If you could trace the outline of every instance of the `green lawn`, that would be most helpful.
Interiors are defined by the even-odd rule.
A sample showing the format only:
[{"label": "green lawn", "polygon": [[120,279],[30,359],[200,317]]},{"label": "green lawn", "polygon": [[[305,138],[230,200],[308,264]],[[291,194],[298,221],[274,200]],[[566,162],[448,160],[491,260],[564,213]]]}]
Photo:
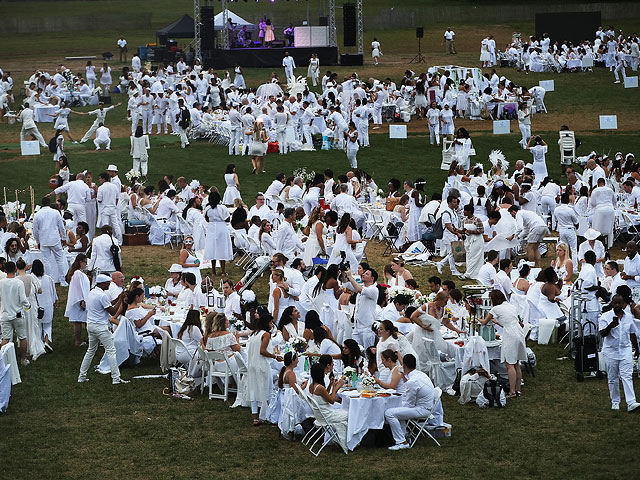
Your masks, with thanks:
[{"label": "green lawn", "polygon": [[[8,413],[0,417],[0,466],[6,479],[155,478],[312,478],[473,478],[477,477],[522,478],[637,478],[635,458],[639,416],[610,411],[606,379],[576,383],[572,365],[561,346],[532,346],[539,357],[535,378],[525,375],[524,397],[509,402],[505,410],[480,410],[473,406],[460,406],[454,398],[444,395],[445,420],[453,425],[453,437],[443,440],[441,449],[423,440],[412,451],[395,453],[363,447],[346,456],[328,447],[317,460],[299,443],[288,443],[271,427],[251,428],[248,409],[230,409],[222,402],[198,397],[189,403],[162,396],[165,380],[140,380],[112,388],[109,377],[92,374],[90,383],[80,385],[75,382],[84,350],[73,347],[72,330],[63,315],[66,291],[59,289],[60,299],[54,319],[54,351],[21,371],[23,383],[14,387]],[[544,136],[550,147],[547,162],[551,175],[560,176],[557,130],[563,123],[573,127],[583,142],[580,153],[637,151],[640,106],[638,91],[612,85],[612,74],[598,69],[591,74],[555,75],[556,91],[546,95],[550,114],[534,116],[533,131]],[[251,206],[255,192],[265,189],[278,171],[289,174],[300,166],[318,172],[330,167],[338,174],[347,171],[347,155],[337,150],[266,157],[267,175],[252,175],[249,157],[228,157],[226,148],[195,141],[188,150],[181,150],[175,136],[151,138],[149,184],[155,184],[165,173],[199,179],[204,184],[223,186],[223,173],[228,162],[236,163],[243,198]],[[440,149],[429,146],[425,125],[405,141],[390,141],[385,134],[371,135],[371,148],[359,151],[359,165],[384,186],[389,178],[427,178],[426,193],[440,191],[446,173],[440,170]],[[113,44],[119,32],[98,24],[95,31],[27,36],[0,35],[7,51],[15,52],[15,56],[0,59],[0,67],[9,63],[18,73],[13,77],[18,83],[39,65],[40,56],[53,66],[68,52],[95,52]],[[33,184],[37,199],[49,191],[47,181],[54,168],[48,151],[36,158],[20,157],[18,140],[19,126],[1,125],[0,130],[1,186],[11,191]],[[107,123],[117,134],[110,152],[94,152],[92,143],[66,146],[72,172],[88,169],[97,174],[112,162],[118,165],[122,174],[131,168],[124,105],[108,114]],[[177,251],[159,247],[125,248],[123,253],[126,277],[139,273],[152,285],[165,282],[168,266],[176,261]],[[381,32],[383,45],[389,45],[382,68],[358,67],[361,77],[390,76],[398,82],[416,45],[412,30]],[[486,163],[489,152],[496,148],[503,151],[512,166],[516,159],[532,160],[519,146],[518,126],[512,121],[512,135],[493,137],[486,121],[468,125],[478,155],[471,160]],[[22,15],[27,7],[34,16],[50,12],[53,3],[59,15],[94,8],[97,13],[126,7],[132,3],[120,0],[109,2],[0,2],[2,15]],[[191,8],[189,2],[143,1],[134,3],[140,11],[154,11],[153,28],[164,25]],[[466,25],[457,30],[468,33],[469,43],[454,60],[460,65],[476,65],[478,52],[470,37],[485,34],[477,25]],[[596,116],[606,113],[617,114],[621,132],[600,132]],[[379,272],[388,261],[379,244],[370,243],[366,255]],[[510,69],[498,73],[530,87],[548,75],[522,75]],[[123,369],[123,376],[158,373],[157,361],[147,360],[134,369]],[[248,69],[245,73],[249,84],[254,87],[269,77],[270,70]],[[91,122],[86,116],[72,116],[72,135],[80,137]],[[432,52],[437,50],[441,26],[435,25],[427,30]],[[416,280],[424,286],[434,268],[412,268]],[[125,32],[133,45],[148,41],[151,32]],[[259,300],[266,301],[266,285],[263,279],[255,287]],[[47,141],[51,137],[53,124],[39,125]],[[275,8],[301,8],[297,3],[276,2]],[[382,8],[389,3],[371,0],[367,8]],[[402,4],[419,6],[437,2],[412,0]],[[634,19],[628,19],[623,29],[633,31]],[[242,272],[233,267],[231,277],[238,281]],[[516,26],[500,26],[505,37]],[[350,73],[351,69],[338,67],[340,75]],[[252,6],[239,2],[239,12]],[[533,25],[522,21],[523,31]],[[433,61],[454,61],[442,56]]]}]

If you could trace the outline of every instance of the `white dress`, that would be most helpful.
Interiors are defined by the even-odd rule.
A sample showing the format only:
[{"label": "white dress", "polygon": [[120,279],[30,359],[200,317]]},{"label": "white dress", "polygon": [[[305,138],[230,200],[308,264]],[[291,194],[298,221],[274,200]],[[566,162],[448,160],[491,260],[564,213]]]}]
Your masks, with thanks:
[{"label": "white dress", "polygon": [[372,58],[379,57],[380,55],[380,44],[378,41],[374,41],[371,43],[372,51]]},{"label": "white dress", "polygon": [[204,256],[205,260],[233,260],[233,254],[230,233],[226,221],[230,216],[229,211],[224,205],[218,205],[214,208],[210,208],[206,211],[205,216],[208,222],[206,230],[205,247],[205,251]]},{"label": "white dress", "polygon": [[280,418],[278,422],[278,426],[282,435],[289,439],[289,434],[297,429],[295,427],[308,417],[313,417],[312,413],[308,407],[300,398],[293,388],[286,384],[284,384],[281,406],[281,411]]},{"label": "white dress", "polygon": [[545,155],[548,149],[547,146],[537,145],[529,148],[533,156],[533,169],[535,176],[535,182],[538,183],[542,181],[548,174],[545,159]]},{"label": "white dress", "polygon": [[87,301],[90,288],[90,283],[86,274],[79,270],[77,270],[73,275],[69,284],[68,294],[66,308],[64,316],[68,318],[70,322],[79,322],[86,323],[86,310],[81,309],[80,304],[81,301]]},{"label": "white dress", "polygon": [[[202,277],[199,267],[182,267],[182,273],[190,272],[194,274],[196,278],[196,285],[201,285],[202,281]],[[187,250],[188,256],[185,263],[190,264],[194,264],[198,260],[196,256],[191,251]]]},{"label": "white dress", "polygon": [[313,393],[312,397],[317,403],[320,411],[330,424],[331,423],[336,430],[338,443],[345,453],[348,451],[347,442],[348,411],[341,409],[337,409],[335,408],[320,396]]},{"label": "white dress", "polygon": [[[409,195],[409,214],[407,232],[407,240],[410,242],[414,242],[420,240],[422,236],[422,228],[419,219],[421,215],[422,208],[416,205],[416,201],[411,194],[414,192],[412,191]],[[419,195],[419,199],[421,200],[423,196]]]},{"label": "white dress", "polygon": [[54,128],[55,130],[61,129],[69,131],[68,118],[71,112],[71,111],[68,107],[58,109],[55,113],[59,116],[56,117]]},{"label": "white dress", "polygon": [[224,178],[227,186],[223,198],[222,203],[226,205],[233,205],[233,203],[236,198],[241,199],[241,196],[236,184],[235,179],[235,173],[224,174]]},{"label": "white dress", "polygon": [[235,70],[234,86],[239,89],[246,89],[246,86],[242,71],[239,67],[236,67]]},{"label": "white dress", "polygon": [[318,81],[319,77],[319,59],[315,58],[317,59],[311,59],[309,64],[307,73],[307,77],[312,79],[312,82],[313,86],[317,86]]},{"label": "white dress", "polygon": [[446,343],[443,339],[440,331],[441,321],[424,311],[419,318],[423,325],[431,327],[432,331],[431,331],[418,327],[414,330],[412,340],[412,346],[418,355],[417,359],[422,367],[429,364],[429,357],[427,356],[426,347],[424,341],[425,338],[433,340],[438,351],[448,352],[448,347]]},{"label": "white dress", "polygon": [[309,236],[305,244],[305,248],[303,258],[305,265],[311,266],[313,262],[313,258],[317,257],[321,252],[320,244],[319,244],[316,232],[316,226],[321,222],[323,226],[322,231],[323,238],[327,235],[328,231],[325,224],[320,221],[316,221],[311,227]]},{"label": "white dress", "polygon": [[489,62],[491,59],[487,44],[483,42],[481,46],[481,50],[480,59],[481,62]]},{"label": "white dress", "polygon": [[[156,329],[151,322],[151,317],[140,327],[136,327],[133,322],[144,318],[148,314],[148,310],[140,306],[126,311],[125,316],[131,323],[138,334],[152,332]],[[142,336],[142,342],[144,354],[148,355],[152,353],[156,346],[154,339],[150,335]]]},{"label": "white dress", "polygon": [[[270,363],[271,359],[260,354],[260,351],[263,335],[269,332],[259,331],[249,337],[248,346],[248,369],[246,391],[246,400],[250,402],[253,401],[267,403],[269,399],[273,385]],[[270,345],[266,348],[271,351]]]},{"label": "white dress", "polygon": [[[287,307],[294,304],[290,297],[284,297],[284,293],[280,287],[276,287],[276,289],[279,289],[281,293],[279,300],[278,308],[278,312],[274,312],[274,318],[278,324],[282,315],[282,314]],[[275,293],[275,288],[274,291]]]},{"label": "white dress", "polygon": [[520,361],[523,361],[527,359],[524,331],[520,325],[518,319],[518,312],[515,306],[505,302],[500,305],[494,306],[489,312],[503,328],[502,339],[501,362],[505,362],[511,364],[515,364]]},{"label": "white dress", "polygon": [[358,263],[353,250],[347,242],[346,233],[337,233],[336,238],[328,264],[339,264],[341,261],[341,252],[345,252],[347,262],[349,263],[352,274],[357,273],[357,269]]},{"label": "white dress", "polygon": [[37,315],[38,304],[37,303],[37,291],[42,287],[39,280],[34,274],[26,274],[17,278],[24,279],[25,286],[29,283],[29,288],[26,296],[31,307],[29,310],[24,311],[27,330],[27,352],[34,362],[41,355],[46,353],[42,339],[42,330]]},{"label": "white dress", "polygon": [[[478,274],[484,262],[484,240],[482,235],[474,234],[467,234],[464,241],[464,245],[466,253],[466,270],[465,275],[470,278],[477,279]],[[471,229],[476,227],[471,220],[465,217],[465,222],[464,227],[467,229]]]}]

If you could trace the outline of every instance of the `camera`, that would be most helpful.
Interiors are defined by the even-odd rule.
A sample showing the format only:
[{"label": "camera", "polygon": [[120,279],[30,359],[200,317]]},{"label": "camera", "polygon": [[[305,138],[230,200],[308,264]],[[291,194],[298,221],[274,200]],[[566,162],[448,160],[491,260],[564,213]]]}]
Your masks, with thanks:
[{"label": "camera", "polygon": [[346,259],[346,253],[342,250],[340,253],[340,262],[338,265],[338,269],[341,274],[343,274],[350,271],[350,265],[348,261]]}]

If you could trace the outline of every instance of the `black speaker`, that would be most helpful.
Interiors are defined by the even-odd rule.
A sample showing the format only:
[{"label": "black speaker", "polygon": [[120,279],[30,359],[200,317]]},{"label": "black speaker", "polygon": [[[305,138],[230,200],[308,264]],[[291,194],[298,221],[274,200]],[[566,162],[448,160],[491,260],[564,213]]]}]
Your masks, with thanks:
[{"label": "black speaker", "polygon": [[363,59],[363,54],[341,54],[340,59],[340,64],[343,66],[361,66],[364,64]]},{"label": "black speaker", "polygon": [[417,27],[416,30],[416,38],[423,38],[424,36],[424,27]]},{"label": "black speaker", "polygon": [[356,46],[357,29],[356,20],[356,5],[351,3],[345,3],[343,6],[343,23],[344,37],[343,46]]},{"label": "black speaker", "polygon": [[206,50],[215,49],[215,40],[214,17],[214,10],[213,6],[205,6],[200,9],[201,21],[200,33],[201,35],[201,49]]},{"label": "black speaker", "polygon": [[319,18],[319,26],[328,26],[328,17],[324,16],[320,17]]},{"label": "black speaker", "polygon": [[160,46],[164,46],[167,44],[168,36],[165,34],[160,34],[158,37],[158,42]]}]

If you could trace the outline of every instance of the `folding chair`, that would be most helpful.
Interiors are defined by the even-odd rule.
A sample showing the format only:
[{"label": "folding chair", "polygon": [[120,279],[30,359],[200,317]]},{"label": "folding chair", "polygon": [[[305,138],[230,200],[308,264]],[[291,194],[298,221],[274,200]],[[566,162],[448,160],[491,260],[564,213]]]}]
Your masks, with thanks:
[{"label": "folding chair", "polygon": [[[209,399],[223,399],[225,402],[228,401],[228,393],[231,391],[229,387],[229,379],[234,378],[230,367],[227,360],[227,356],[223,353],[211,351],[205,351],[205,357],[209,366],[207,378],[207,386],[209,390]],[[222,394],[216,394],[212,393],[213,381],[214,378],[223,380]],[[224,362],[225,368],[224,372],[215,371],[215,365],[217,361]]]},{"label": "folding chair", "polygon": [[565,161],[570,160],[571,162],[575,162],[575,135],[573,131],[559,131],[560,140],[559,145],[561,157],[561,162],[563,165]]},{"label": "folding chair", "polygon": [[427,338],[423,339],[425,345],[426,353],[428,357],[428,365],[421,365],[421,369],[426,370],[429,376],[435,385],[441,388],[447,388],[452,386],[455,380],[456,374],[455,361],[441,362],[440,353],[437,349],[434,340]]},{"label": "folding chair", "polygon": [[406,437],[411,449],[422,435],[423,436],[430,438],[440,447],[442,446],[439,443],[429,430],[435,428],[428,424],[429,420],[433,418],[433,412],[435,411],[443,391],[437,387],[435,389],[436,393],[433,406],[430,411],[425,417],[407,420]]},{"label": "folding chair", "polygon": [[[318,434],[314,435],[314,439],[317,435],[317,437],[309,449],[312,454],[317,457],[326,446],[333,441],[337,441],[338,434],[333,424],[328,421],[322,412],[317,402],[310,395],[307,399],[317,421],[313,423],[319,426]],[[314,448],[318,445],[321,440],[320,448],[314,451]]]}]

